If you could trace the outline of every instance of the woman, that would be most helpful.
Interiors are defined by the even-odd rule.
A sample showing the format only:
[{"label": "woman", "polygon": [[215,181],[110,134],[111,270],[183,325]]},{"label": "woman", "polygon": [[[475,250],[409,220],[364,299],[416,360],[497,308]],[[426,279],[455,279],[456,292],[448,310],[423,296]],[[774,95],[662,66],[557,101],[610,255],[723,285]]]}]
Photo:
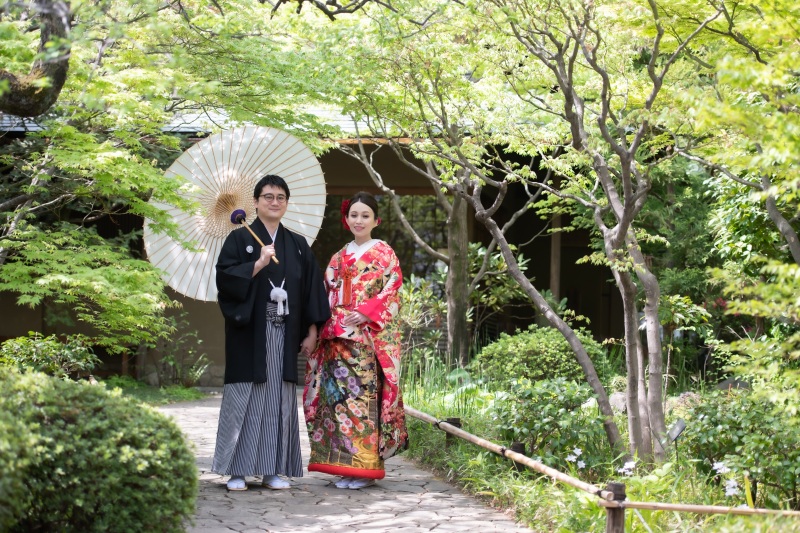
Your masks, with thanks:
[{"label": "woman", "polygon": [[371,485],[385,476],[384,461],[407,446],[407,431],[399,386],[400,334],[395,319],[399,309],[398,292],[402,284],[402,276],[397,257],[388,243],[371,237],[372,230],[380,224],[377,203],[370,193],[360,192],[342,205],[343,223],[353,234],[354,240],[333,256],[325,273],[325,281],[332,315],[319,334],[320,344],[308,361],[304,394],[304,407],[311,445],[311,454],[308,470],[343,476],[334,484],[339,488],[360,489]]}]

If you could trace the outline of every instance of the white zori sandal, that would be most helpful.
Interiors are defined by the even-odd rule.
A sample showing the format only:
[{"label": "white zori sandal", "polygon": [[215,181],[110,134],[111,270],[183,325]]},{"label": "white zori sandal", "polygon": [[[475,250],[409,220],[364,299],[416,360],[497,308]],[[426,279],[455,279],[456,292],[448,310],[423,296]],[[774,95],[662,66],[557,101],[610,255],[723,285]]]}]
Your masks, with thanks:
[{"label": "white zori sandal", "polygon": [[352,489],[360,489],[368,487],[375,485],[376,481],[375,479],[365,478],[356,478],[349,483],[347,488]]},{"label": "white zori sandal", "polygon": [[287,480],[283,479],[276,475],[271,476],[263,476],[262,482],[262,486],[275,490],[283,490],[291,488],[291,483]]},{"label": "white zori sandal", "polygon": [[232,476],[227,483],[227,489],[230,491],[247,491],[247,485],[244,477],[238,476]]},{"label": "white zori sandal", "polygon": [[342,477],[342,478],[334,483],[334,485],[338,488],[342,488],[344,489],[349,488],[349,484],[356,479],[352,477]]}]

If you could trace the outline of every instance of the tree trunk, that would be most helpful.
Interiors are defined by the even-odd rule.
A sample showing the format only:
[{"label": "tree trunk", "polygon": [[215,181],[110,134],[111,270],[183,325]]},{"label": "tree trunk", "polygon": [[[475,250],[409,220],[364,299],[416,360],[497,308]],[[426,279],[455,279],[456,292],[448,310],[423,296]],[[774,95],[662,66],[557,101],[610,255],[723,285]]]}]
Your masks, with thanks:
[{"label": "tree trunk", "polygon": [[640,419],[639,394],[640,379],[639,374],[640,364],[639,347],[638,311],[636,305],[636,287],[628,273],[614,268],[612,271],[622,298],[623,309],[627,382],[626,403],[628,417],[629,439],[629,450],[632,455],[637,455],[642,447],[643,438]]},{"label": "tree trunk", "polygon": [[[649,413],[649,426],[653,434],[653,439],[663,442],[663,438],[666,434],[666,426],[662,399],[663,373],[663,362],[660,321],[658,316],[660,292],[660,287],[657,279],[649,269],[641,250],[633,234],[629,232],[626,242],[630,254],[634,262],[636,274],[642,286],[645,296],[644,315],[646,327],[648,372],[647,400]],[[664,461],[667,453],[659,446],[655,446],[655,459],[660,462]]]},{"label": "tree trunk", "polygon": [[[40,20],[40,36],[39,53],[52,56],[53,51],[59,51],[58,56],[45,59],[38,59],[33,63],[29,75],[19,76],[4,70],[0,70],[0,81],[8,81],[8,89],[0,95],[0,112],[25,117],[35,117],[48,111],[57,100],[66,80],[69,66],[69,44],[66,40],[71,25],[71,11],[68,3],[62,1],[54,2],[46,0],[38,0],[34,6]],[[42,85],[42,80],[47,80],[47,85]]]},{"label": "tree trunk", "polygon": [[469,298],[468,289],[469,285],[468,234],[467,222],[468,208],[466,201],[458,195],[454,195],[447,228],[448,240],[448,255],[450,259],[446,280],[447,314],[448,354],[463,367],[469,362],[470,339],[467,320],[469,305]]},{"label": "tree trunk", "polygon": [[648,404],[648,392],[646,380],[647,372],[645,363],[646,359],[643,346],[639,335],[637,335],[637,357],[638,379],[637,395],[639,410],[639,420],[641,436],[641,445],[637,453],[641,459],[648,463],[652,462],[653,454],[652,431],[650,420],[650,410]]},{"label": "tree trunk", "polygon": [[796,264],[800,265],[800,242],[797,234],[792,226],[781,213],[779,209],[775,198],[771,191],[771,182],[767,176],[761,176],[762,188],[766,195],[765,205],[767,213],[777,228],[784,239]]},{"label": "tree trunk", "polygon": [[561,257],[561,249],[562,235],[561,231],[557,231],[561,226],[561,215],[555,215],[552,220],[551,225],[552,230],[550,248],[550,290],[556,303],[560,301]]}]

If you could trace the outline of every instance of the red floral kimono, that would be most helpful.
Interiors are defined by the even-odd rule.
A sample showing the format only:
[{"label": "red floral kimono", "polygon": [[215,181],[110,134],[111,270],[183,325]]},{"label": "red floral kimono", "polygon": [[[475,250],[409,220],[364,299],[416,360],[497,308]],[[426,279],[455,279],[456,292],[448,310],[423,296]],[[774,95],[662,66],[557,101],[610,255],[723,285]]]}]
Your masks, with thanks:
[{"label": "red floral kimono", "polygon": [[[402,275],[396,254],[387,243],[374,239],[358,247],[353,241],[333,256],[324,274],[332,315],[319,334],[320,344],[308,360],[304,393],[304,408],[311,446],[311,454],[308,470],[344,476],[378,479],[385,477],[384,461],[407,446],[407,434],[402,399],[398,384],[400,359],[400,332],[394,320],[399,310],[398,292],[402,284]],[[342,326],[342,319],[355,310],[368,317],[369,321],[358,327]]]}]

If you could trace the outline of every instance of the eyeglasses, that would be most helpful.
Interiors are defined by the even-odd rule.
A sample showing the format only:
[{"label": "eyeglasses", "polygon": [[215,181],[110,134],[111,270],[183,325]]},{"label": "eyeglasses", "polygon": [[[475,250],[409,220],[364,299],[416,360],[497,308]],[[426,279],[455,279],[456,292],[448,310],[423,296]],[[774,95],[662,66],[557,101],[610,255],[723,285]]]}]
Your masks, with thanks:
[{"label": "eyeglasses", "polygon": [[272,194],[264,194],[259,196],[264,199],[267,203],[272,203],[272,202],[277,200],[277,202],[281,204],[287,201],[287,197],[283,195],[278,195],[276,196]]}]

